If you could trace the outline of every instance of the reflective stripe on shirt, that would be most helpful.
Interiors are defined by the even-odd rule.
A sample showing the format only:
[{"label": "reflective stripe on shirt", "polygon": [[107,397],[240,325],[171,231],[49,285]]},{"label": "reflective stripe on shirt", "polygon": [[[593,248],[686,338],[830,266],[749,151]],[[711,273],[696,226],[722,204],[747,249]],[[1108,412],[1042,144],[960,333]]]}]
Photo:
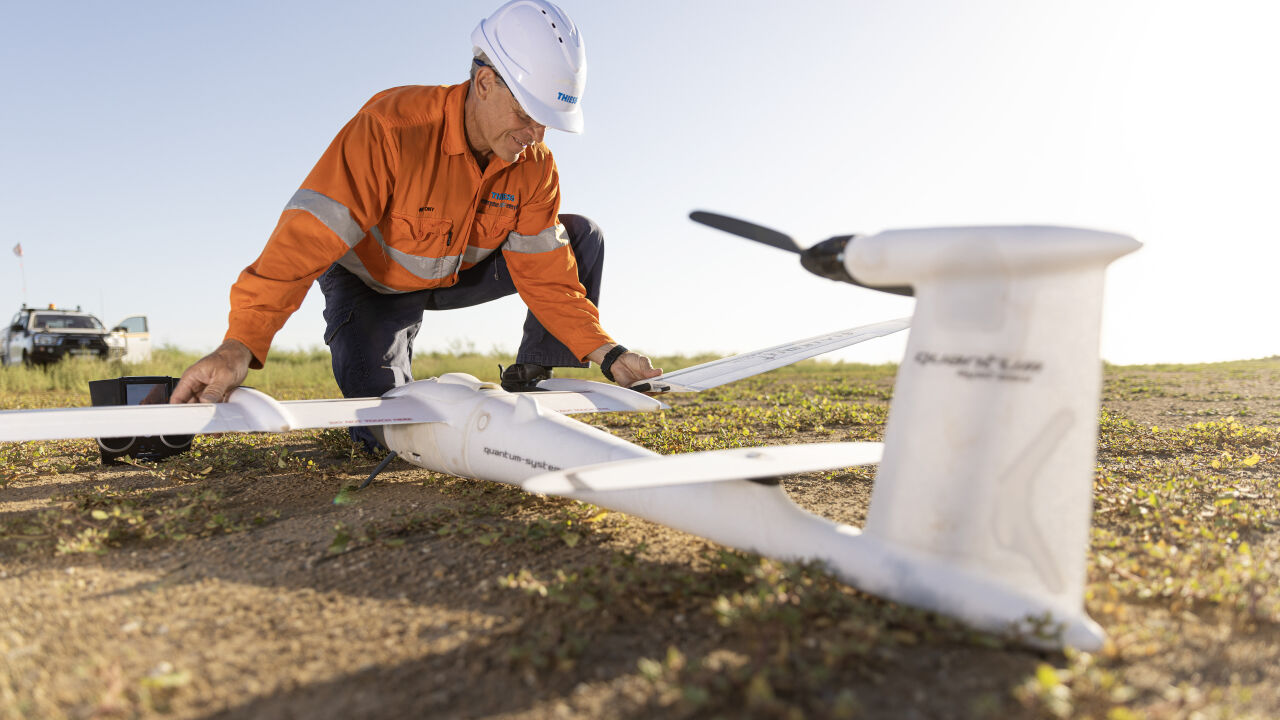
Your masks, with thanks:
[{"label": "reflective stripe on shirt", "polygon": [[484,248],[473,246],[469,246],[464,253],[462,257],[464,263],[470,264],[474,265],[482,261],[494,252],[495,248]]},{"label": "reflective stripe on shirt", "polygon": [[387,257],[401,266],[416,277],[425,280],[437,280],[449,277],[456,273],[462,259],[460,255],[448,255],[441,257],[418,256],[409,254],[391,247],[386,243],[378,227],[371,228],[371,233]]},{"label": "reflective stripe on shirt", "polygon": [[355,247],[365,235],[365,231],[356,223],[347,207],[341,203],[318,192],[300,188],[291,198],[284,210],[300,210],[310,213],[326,227],[333,232],[349,247]]},{"label": "reflective stripe on shirt", "polygon": [[566,230],[562,224],[558,223],[532,236],[511,232],[503,246],[503,250],[524,254],[536,254],[553,251],[569,244]]},{"label": "reflective stripe on shirt", "polygon": [[405,291],[393,289],[375,280],[365,267],[355,251],[351,249],[336,263],[346,269],[363,281],[368,287],[381,294],[402,294],[409,291]]},{"label": "reflective stripe on shirt", "polygon": [[[375,225],[369,233],[377,242],[385,255],[416,277],[426,280],[436,280],[450,277],[456,272],[462,261],[463,257],[454,255],[437,258],[415,256],[390,247],[386,243],[379,228]],[[375,280],[354,249],[347,252],[337,263],[354,274],[373,290],[381,294],[400,294],[414,291],[395,289]],[[493,251],[483,251],[485,255]]]}]

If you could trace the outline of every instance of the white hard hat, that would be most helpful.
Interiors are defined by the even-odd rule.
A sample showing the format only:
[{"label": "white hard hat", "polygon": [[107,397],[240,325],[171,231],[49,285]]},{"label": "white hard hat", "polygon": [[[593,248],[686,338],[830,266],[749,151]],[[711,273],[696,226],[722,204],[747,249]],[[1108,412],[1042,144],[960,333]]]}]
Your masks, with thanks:
[{"label": "white hard hat", "polygon": [[576,26],[558,6],[544,0],[512,0],[479,23],[472,35],[473,46],[484,52],[526,113],[539,124],[573,133],[582,133],[584,122],[580,104],[585,86],[586,74],[585,46]]}]

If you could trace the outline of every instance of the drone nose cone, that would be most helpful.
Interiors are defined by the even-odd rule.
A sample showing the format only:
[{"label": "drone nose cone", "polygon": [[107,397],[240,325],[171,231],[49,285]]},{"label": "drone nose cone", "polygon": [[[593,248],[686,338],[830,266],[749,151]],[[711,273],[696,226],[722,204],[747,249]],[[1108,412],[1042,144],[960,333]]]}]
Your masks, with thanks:
[{"label": "drone nose cone", "polygon": [[848,272],[844,263],[844,252],[849,241],[853,239],[854,235],[846,235],[829,238],[803,251],[800,258],[802,266],[813,274],[833,280],[849,283],[855,283],[852,277]]},{"label": "drone nose cone", "polygon": [[913,289],[908,286],[877,287],[860,282],[849,273],[845,260],[847,246],[858,237],[854,234],[829,238],[801,252],[801,265],[812,273],[829,279],[900,295],[913,296]]}]

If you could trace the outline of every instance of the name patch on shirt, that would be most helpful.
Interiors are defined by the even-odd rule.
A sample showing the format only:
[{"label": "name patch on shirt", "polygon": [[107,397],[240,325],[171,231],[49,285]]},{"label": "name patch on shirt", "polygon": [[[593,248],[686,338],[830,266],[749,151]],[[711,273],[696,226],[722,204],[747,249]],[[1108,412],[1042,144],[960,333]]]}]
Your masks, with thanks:
[{"label": "name patch on shirt", "polygon": [[488,198],[483,199],[482,204],[489,207],[494,208],[517,209],[517,199],[514,194],[498,192],[490,192]]}]

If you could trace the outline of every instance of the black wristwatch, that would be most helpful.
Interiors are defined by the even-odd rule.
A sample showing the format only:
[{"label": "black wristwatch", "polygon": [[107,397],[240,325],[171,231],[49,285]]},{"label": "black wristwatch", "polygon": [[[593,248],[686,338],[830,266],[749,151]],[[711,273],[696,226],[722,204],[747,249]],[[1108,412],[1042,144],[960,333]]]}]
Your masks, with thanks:
[{"label": "black wristwatch", "polygon": [[628,351],[626,347],[619,344],[613,347],[605,356],[600,363],[600,367],[603,375],[611,382],[616,382],[611,370],[613,364],[620,356]]}]

